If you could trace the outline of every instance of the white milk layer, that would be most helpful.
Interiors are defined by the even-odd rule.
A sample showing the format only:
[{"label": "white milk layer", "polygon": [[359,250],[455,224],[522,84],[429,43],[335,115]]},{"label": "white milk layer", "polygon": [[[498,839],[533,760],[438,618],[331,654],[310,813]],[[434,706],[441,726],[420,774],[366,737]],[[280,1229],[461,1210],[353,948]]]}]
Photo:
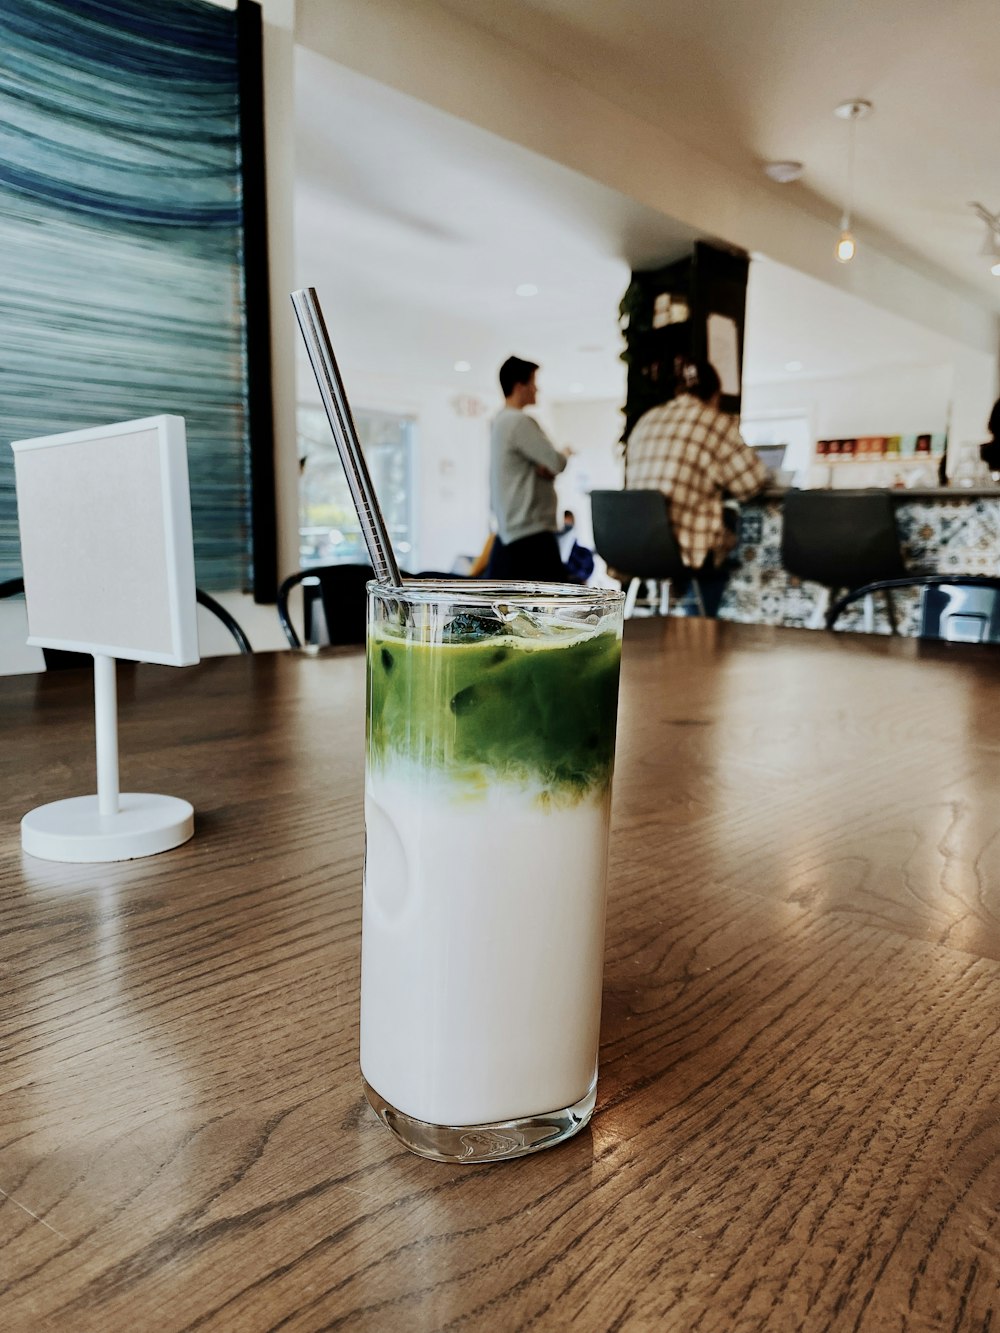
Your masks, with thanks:
[{"label": "white milk layer", "polygon": [[362,937],[361,1066],[368,1083],[390,1104],[409,1115],[439,1125],[473,1125],[565,1109],[585,1096],[594,1077],[598,1050],[605,922],[608,800],[603,796],[566,807],[546,807],[532,794],[500,784],[476,799],[377,771],[368,775],[366,795],[367,840]]}]

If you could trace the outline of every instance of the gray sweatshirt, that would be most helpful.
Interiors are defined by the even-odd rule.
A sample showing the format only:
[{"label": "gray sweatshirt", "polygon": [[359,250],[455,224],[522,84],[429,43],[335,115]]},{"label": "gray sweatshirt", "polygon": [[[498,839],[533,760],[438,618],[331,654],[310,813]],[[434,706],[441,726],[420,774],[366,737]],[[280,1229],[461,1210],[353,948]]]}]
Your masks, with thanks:
[{"label": "gray sweatshirt", "polygon": [[536,533],[558,530],[556,493],[553,481],[537,474],[536,467],[541,466],[554,475],[566,468],[567,458],[553,446],[536,421],[519,409],[503,407],[492,424],[490,467],[491,504],[500,539],[505,545]]}]

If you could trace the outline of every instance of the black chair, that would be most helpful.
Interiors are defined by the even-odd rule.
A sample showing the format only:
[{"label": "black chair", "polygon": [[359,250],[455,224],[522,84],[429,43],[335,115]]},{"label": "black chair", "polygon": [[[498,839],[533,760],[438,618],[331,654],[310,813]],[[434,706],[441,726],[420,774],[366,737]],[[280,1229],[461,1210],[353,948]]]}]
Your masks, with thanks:
[{"label": "black chair", "polygon": [[[367,604],[366,584],[375,577],[372,567],[367,564],[339,564],[300,570],[284,580],[278,590],[277,601],[278,617],[291,648],[301,649],[304,639],[311,647],[320,644],[323,636],[316,607],[322,611],[328,644],[336,646],[365,644],[366,636]],[[299,635],[292,621],[289,609],[289,594],[300,582],[303,586],[303,637]],[[467,576],[436,570],[425,570],[413,575],[402,569],[402,577],[438,581],[463,581]]]},{"label": "black chair", "polygon": [[242,628],[228,610],[209,594],[200,589],[196,589],[196,599],[199,604],[216,616],[229,632],[237,644],[241,655],[253,654],[253,650],[249,640]]},{"label": "black chair", "polygon": [[881,591],[920,587],[921,596],[918,638],[955,642],[1000,643],[1000,578],[989,576],[939,574],[935,575],[914,575],[896,579],[876,581],[853,590],[833,603],[826,615],[826,626],[832,630],[844,609],[855,601]]},{"label": "black chair", "polygon": [[290,591],[303,582],[304,637],[310,644],[319,642],[315,612],[318,603],[323,613],[330,645],[364,644],[366,635],[367,602],[366,583],[374,577],[372,566],[365,564],[339,564],[300,570],[285,579],[280,586],[277,595],[277,609],[280,622],[290,646],[297,649],[304,645],[291,620],[288,604]]},{"label": "black chair", "polygon": [[651,597],[648,607],[664,615],[668,613],[671,583],[690,583],[700,612],[705,613],[697,583],[685,565],[670,522],[668,500],[660,490],[593,490],[590,495],[595,549],[608,565],[627,580],[625,611],[626,619],[634,613],[641,585],[659,584],[658,603]]},{"label": "black chair", "polygon": [[[833,491],[789,490],[783,504],[782,561],[785,569],[796,577],[823,585],[827,595],[814,612],[813,627],[820,627],[832,596],[844,589],[850,592],[863,586],[903,578],[906,573],[895,522],[895,505],[888,492],[840,493]],[[897,630],[890,589],[883,589],[892,632]],[[866,601],[866,629],[874,626],[871,600]]]},{"label": "black chair", "polygon": [[[233,616],[209,594],[196,588],[196,601],[219,619],[235,640],[241,654],[251,654],[253,649],[244,631]],[[46,669],[62,669],[93,666],[92,655],[72,651],[42,648]],[[0,582],[0,599],[24,594],[24,583],[23,576]]]}]

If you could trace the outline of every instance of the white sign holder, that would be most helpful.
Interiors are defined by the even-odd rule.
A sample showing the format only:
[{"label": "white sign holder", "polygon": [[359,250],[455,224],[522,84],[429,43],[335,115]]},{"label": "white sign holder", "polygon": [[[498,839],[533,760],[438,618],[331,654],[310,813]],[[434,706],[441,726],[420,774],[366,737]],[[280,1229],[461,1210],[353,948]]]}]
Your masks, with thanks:
[{"label": "white sign holder", "polygon": [[193,834],[193,807],[186,801],[166,795],[120,792],[115,657],[179,666],[199,661],[193,552],[184,421],[179,417],[161,416],[13,443],[30,645],[90,653],[94,657],[97,794],[60,800],[31,810],[21,821],[23,851],[43,859],[68,862],[98,862],[130,859],[162,852],[187,841]]}]

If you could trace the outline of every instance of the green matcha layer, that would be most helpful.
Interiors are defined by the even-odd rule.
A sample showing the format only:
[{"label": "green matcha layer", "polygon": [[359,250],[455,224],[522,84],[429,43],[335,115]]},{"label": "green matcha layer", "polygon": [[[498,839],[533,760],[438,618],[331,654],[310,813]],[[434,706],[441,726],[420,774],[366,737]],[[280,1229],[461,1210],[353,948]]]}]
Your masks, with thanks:
[{"label": "green matcha layer", "polygon": [[369,637],[368,762],[380,768],[398,757],[479,787],[497,779],[538,787],[555,797],[576,799],[605,787],[610,779],[613,761],[621,641],[611,632],[563,643],[499,636],[455,643],[429,644],[388,637]]}]

